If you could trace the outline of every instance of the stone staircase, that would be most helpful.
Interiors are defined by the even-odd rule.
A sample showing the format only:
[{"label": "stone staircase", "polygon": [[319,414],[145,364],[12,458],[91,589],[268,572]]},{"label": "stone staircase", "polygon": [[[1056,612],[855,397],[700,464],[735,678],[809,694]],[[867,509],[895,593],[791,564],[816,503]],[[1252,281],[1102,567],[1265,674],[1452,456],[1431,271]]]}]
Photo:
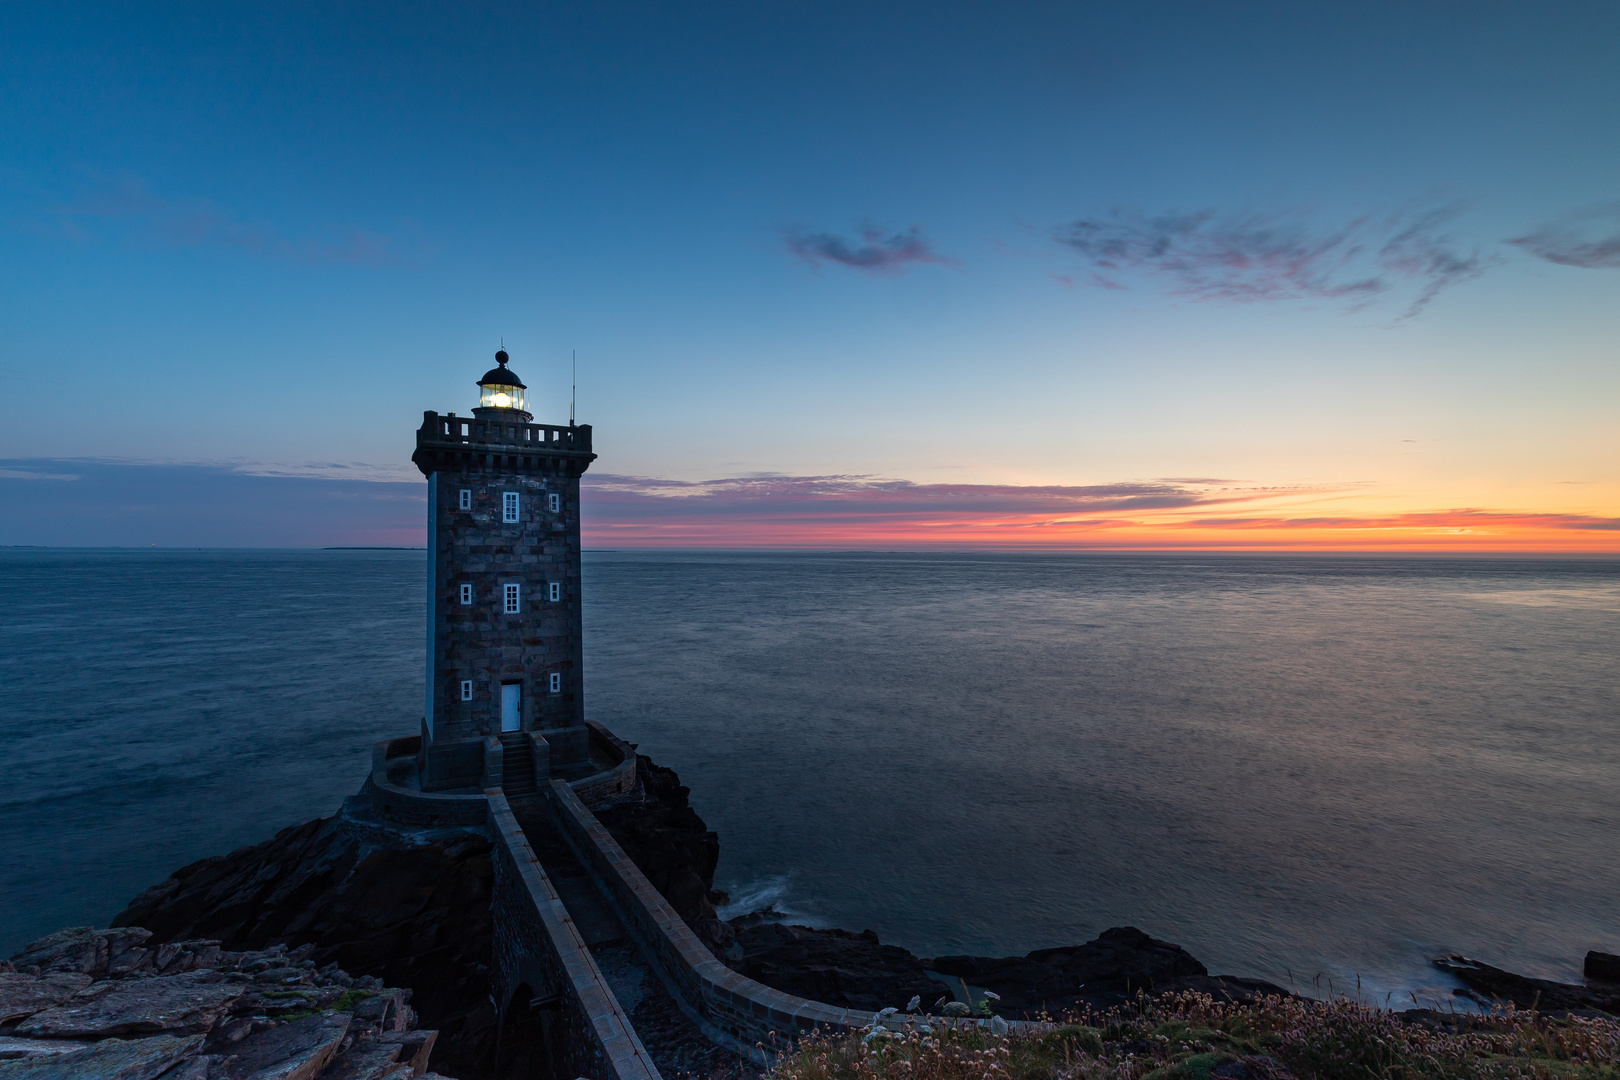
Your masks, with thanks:
[{"label": "stone staircase", "polygon": [[529,738],[527,732],[504,732],[499,736],[503,747],[503,766],[502,789],[508,798],[534,794],[538,789],[533,760],[529,746]]}]

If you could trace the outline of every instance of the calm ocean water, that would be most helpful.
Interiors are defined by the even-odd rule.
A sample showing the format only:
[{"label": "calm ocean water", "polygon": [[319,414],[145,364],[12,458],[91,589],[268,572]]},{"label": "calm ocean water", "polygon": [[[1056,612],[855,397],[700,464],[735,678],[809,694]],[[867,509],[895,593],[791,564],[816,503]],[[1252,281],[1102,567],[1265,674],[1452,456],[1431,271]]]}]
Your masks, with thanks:
[{"label": "calm ocean water", "polygon": [[[596,553],[586,555],[587,711],[681,774],[723,845],[719,881],[744,906],[768,902],[809,921],[867,929],[921,953],[1010,953],[1080,941],[1121,922],[1182,943],[1217,971],[1361,989],[1369,996],[1444,989],[1427,956],[1456,950],[1527,973],[1574,980],[1587,948],[1620,949],[1620,563],[1293,557]],[[332,810],[363,781],[371,740],[416,730],[419,713],[423,554],[414,552],[230,552],[0,550],[0,736],[8,780],[0,791],[0,955],[63,924],[104,922],[132,895],[180,865]]]}]

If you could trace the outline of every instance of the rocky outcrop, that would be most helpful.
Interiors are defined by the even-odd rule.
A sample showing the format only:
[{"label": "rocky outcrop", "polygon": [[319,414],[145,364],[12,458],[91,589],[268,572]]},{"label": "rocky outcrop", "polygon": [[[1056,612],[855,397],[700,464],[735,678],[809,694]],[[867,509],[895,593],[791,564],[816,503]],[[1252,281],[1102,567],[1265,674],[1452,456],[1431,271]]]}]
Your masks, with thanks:
[{"label": "rocky outcrop", "polygon": [[1568,984],[1526,977],[1455,954],[1436,958],[1435,966],[1457,978],[1466,988],[1455,992],[1485,1006],[1508,1002],[1521,1009],[1535,1008],[1545,1012],[1563,1012],[1577,1010],[1593,1010],[1620,1015],[1620,985],[1594,980],[1590,985]]},{"label": "rocky outcrop", "polygon": [[437,1032],[416,1029],[410,990],[386,987],[378,978],[354,978],[335,965],[317,967],[312,946],[233,952],[211,938],[153,945],[149,930],[127,926],[110,930],[68,929],[32,943],[10,960],[0,978],[5,1020],[0,1023],[0,1080],[73,1077],[145,1080],[397,1080],[434,1076],[426,1070]]},{"label": "rocky outcrop", "polygon": [[745,917],[732,921],[742,956],[736,966],[746,975],[776,989],[836,1005],[862,1009],[907,1008],[912,997],[920,998],[920,1009],[937,1013],[951,1000],[980,1002],[985,989],[998,996],[995,1012],[1016,1019],[1090,1010],[1099,1011],[1127,1003],[1135,994],[1195,990],[1223,999],[1246,1000],[1265,994],[1288,995],[1285,989],[1259,980],[1209,975],[1204,965],[1179,946],[1152,938],[1133,927],[1112,928],[1085,945],[1039,950],[1022,957],[948,956],[925,960],[893,945],[882,945],[876,934],[787,926]]},{"label": "rocky outcrop", "polygon": [[1210,976],[1205,966],[1180,946],[1153,938],[1135,927],[1117,927],[1104,931],[1096,940],[1076,946],[1038,950],[1021,957],[993,958],[946,955],[926,962],[931,970],[1000,995],[999,1010],[1010,1015],[1058,1014],[1075,1011],[1102,1010],[1126,1003],[1139,991],[1151,994],[1195,990],[1223,999],[1246,1000],[1265,994],[1287,995],[1289,991],[1267,982],[1230,976]]},{"label": "rocky outcrop", "polygon": [[903,948],[881,944],[877,935],[869,930],[857,934],[842,930],[819,930],[776,923],[759,923],[738,929],[735,940],[743,955],[735,965],[743,974],[775,989],[832,1005],[875,1012],[886,1007],[904,1008],[911,998],[920,996],[925,1003],[949,992],[926,974],[923,962]]},{"label": "rocky outcrop", "polygon": [[[433,1067],[451,1075],[474,1076],[493,1059],[497,1018],[490,1000],[491,927],[489,906],[492,877],[489,840],[477,829],[417,830],[379,823],[365,792],[348,801],[339,815],[282,830],[265,842],[190,864],[138,896],[114,920],[114,927],[141,926],[153,933],[143,948],[167,948],[186,939],[215,939],[226,949],[313,946],[312,959],[409,989],[424,1023],[439,1030]],[[711,947],[722,953],[731,943],[731,928],[716,916],[711,888],[719,840],[688,804],[689,791],[674,772],[640,756],[636,789],[598,815],[632,858]]]},{"label": "rocky outcrop", "polygon": [[494,1051],[495,1013],[488,1000],[491,938],[489,841],[475,830],[366,829],[366,800],[356,796],[338,816],[283,830],[266,842],[188,865],[138,896],[114,921],[115,927],[142,926],[153,933],[143,947],[160,953],[190,938],[214,939],[225,949],[260,950],[276,945],[311,949],[307,955],[319,966],[332,965],[410,990],[424,1023],[440,1031],[434,1064],[448,1073],[471,1075]]},{"label": "rocky outcrop", "polygon": [[719,838],[689,804],[690,788],[680,784],[676,771],[659,766],[643,754],[637,757],[637,786],[625,797],[592,811],[650,882],[719,958],[735,957],[733,928],[718,917],[715,904],[725,900],[724,894],[713,891],[713,878],[719,855]]}]

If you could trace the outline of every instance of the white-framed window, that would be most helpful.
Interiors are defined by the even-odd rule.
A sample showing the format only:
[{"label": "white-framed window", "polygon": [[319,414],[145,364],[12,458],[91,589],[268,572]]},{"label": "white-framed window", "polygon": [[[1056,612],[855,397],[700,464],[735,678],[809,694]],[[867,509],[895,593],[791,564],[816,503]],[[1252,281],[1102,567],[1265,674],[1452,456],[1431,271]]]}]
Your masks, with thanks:
[{"label": "white-framed window", "polygon": [[461,605],[471,605],[473,602],[473,585],[470,583],[461,583],[459,586],[459,601]]},{"label": "white-framed window", "polygon": [[549,674],[549,692],[554,693],[560,692],[561,688],[561,675],[558,671]]},{"label": "white-framed window", "polygon": [[561,508],[561,498],[560,494],[554,493],[548,494],[548,506],[550,511],[555,512],[559,512]]},{"label": "white-framed window", "polygon": [[503,492],[503,523],[515,523],[519,521],[519,492]]},{"label": "white-framed window", "polygon": [[549,582],[548,587],[549,600],[552,602],[557,602],[561,600],[561,583],[557,582]]},{"label": "white-framed window", "polygon": [[472,509],[472,493],[471,489],[460,489],[458,506],[460,510],[465,511]]},{"label": "white-framed window", "polygon": [[471,701],[473,698],[473,680],[462,680],[460,684],[460,699],[463,701]]},{"label": "white-framed window", "polygon": [[521,612],[520,597],[520,585],[516,583],[508,583],[503,586],[504,608],[504,614],[517,614]]}]

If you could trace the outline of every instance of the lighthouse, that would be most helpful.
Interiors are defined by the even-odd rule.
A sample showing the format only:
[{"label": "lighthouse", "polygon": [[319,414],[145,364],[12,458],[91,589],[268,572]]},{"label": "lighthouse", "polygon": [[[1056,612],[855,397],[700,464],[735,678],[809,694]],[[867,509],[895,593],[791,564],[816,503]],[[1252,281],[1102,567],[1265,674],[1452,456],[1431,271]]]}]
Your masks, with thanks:
[{"label": "lighthouse", "polygon": [[504,348],[495,354],[496,365],[479,380],[479,404],[466,416],[425,411],[412,459],[428,481],[426,682],[420,761],[420,788],[433,791],[504,784],[511,795],[520,787],[552,775],[567,778],[590,767],[583,700],[580,583],[579,479],[593,460],[590,425],[535,424],[526,404],[526,386],[511,368]]}]

